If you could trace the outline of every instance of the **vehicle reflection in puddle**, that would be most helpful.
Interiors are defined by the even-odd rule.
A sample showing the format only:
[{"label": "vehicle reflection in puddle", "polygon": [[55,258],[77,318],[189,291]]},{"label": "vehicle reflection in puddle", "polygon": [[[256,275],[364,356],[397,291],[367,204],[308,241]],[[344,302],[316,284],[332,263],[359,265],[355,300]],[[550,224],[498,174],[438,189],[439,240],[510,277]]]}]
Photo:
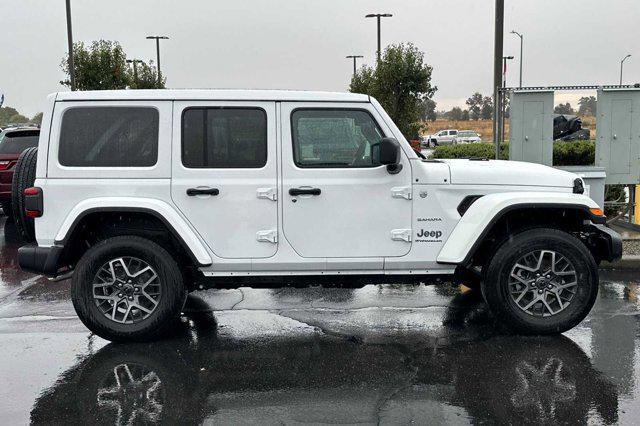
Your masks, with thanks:
[{"label": "vehicle reflection in puddle", "polygon": [[[444,422],[501,423],[612,423],[618,421],[618,394],[615,386],[593,366],[589,358],[577,344],[567,337],[520,337],[501,334],[475,292],[455,295],[432,327],[390,327],[371,332],[372,322],[358,330],[327,325],[321,314],[313,324],[285,330],[265,338],[261,333],[241,337],[217,323],[216,316],[223,318],[225,313],[211,312],[204,299],[190,296],[186,315],[171,339],[147,344],[110,344],[78,362],[37,399],[30,414],[32,423],[76,423],[80,412],[86,422],[132,424],[161,421],[165,423],[375,423]],[[252,311],[239,311],[236,320],[251,327]],[[292,294],[273,292],[272,297],[290,298]],[[326,313],[341,322],[340,311]]]}]

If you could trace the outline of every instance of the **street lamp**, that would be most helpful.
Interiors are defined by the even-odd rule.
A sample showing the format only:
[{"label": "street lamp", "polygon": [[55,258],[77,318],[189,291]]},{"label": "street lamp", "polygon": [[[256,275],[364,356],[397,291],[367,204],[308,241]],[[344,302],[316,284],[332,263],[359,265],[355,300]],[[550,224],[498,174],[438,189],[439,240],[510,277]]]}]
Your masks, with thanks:
[{"label": "street lamp", "polygon": [[522,85],[522,80],[523,60],[523,35],[518,32],[512,29],[511,33],[517,35],[520,39],[520,57],[519,61],[520,63],[519,86],[521,89]]},{"label": "street lamp", "polygon": [[356,62],[358,58],[363,58],[363,56],[359,55],[349,55],[345,57],[348,59],[352,58],[353,60],[353,75],[355,76],[357,70],[357,66]]},{"label": "street lamp", "polygon": [[373,17],[377,18],[377,60],[380,61],[381,57],[381,18],[386,17],[391,17],[394,15],[387,13],[383,13],[385,14],[368,14],[364,17],[367,18],[373,18]]},{"label": "street lamp", "polygon": [[147,36],[146,39],[155,39],[156,43],[157,59],[158,81],[158,87],[162,86],[161,85],[162,78],[161,78],[160,57],[160,48],[159,41],[162,39],[169,39],[169,37],[165,36]]},{"label": "street lamp", "polygon": [[631,57],[631,54],[628,54],[621,60],[620,65],[620,85],[622,85],[623,79],[623,67],[625,60]]},{"label": "street lamp", "polygon": [[70,0],[66,0],[66,19],[67,25],[68,47],[68,63],[70,79],[70,85],[71,91],[75,91],[76,87],[75,82],[75,73],[74,64],[73,45],[72,28],[71,15],[71,9]]}]

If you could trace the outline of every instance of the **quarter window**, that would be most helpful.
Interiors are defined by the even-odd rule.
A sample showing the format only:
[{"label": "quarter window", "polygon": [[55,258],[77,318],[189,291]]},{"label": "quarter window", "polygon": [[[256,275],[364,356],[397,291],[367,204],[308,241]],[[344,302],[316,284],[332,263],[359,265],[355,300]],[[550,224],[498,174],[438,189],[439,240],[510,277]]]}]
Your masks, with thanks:
[{"label": "quarter window", "polygon": [[62,166],[92,167],[148,167],[156,164],[158,155],[159,114],[157,109],[148,107],[79,107],[66,110],[63,115],[60,133],[58,160]]},{"label": "quarter window", "polygon": [[266,165],[267,159],[267,116],[264,110],[256,108],[194,108],[185,109],[182,118],[182,162],[185,167],[192,168],[260,168]]},{"label": "quarter window", "polygon": [[378,166],[372,158],[371,151],[372,146],[380,142],[384,135],[370,114],[362,110],[336,109],[300,109],[294,111],[292,115],[292,134],[295,165],[300,167],[317,168],[325,167],[336,168],[361,167],[373,167]]}]

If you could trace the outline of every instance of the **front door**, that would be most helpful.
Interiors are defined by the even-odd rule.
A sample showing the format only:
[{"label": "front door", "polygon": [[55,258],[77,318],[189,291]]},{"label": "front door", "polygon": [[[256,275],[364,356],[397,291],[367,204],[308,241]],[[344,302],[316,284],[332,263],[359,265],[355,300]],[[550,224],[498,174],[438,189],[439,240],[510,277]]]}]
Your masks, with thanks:
[{"label": "front door", "polygon": [[409,252],[411,245],[411,215],[412,211],[411,190],[411,168],[407,156],[403,153],[401,157],[402,170],[395,174],[388,173],[386,166],[374,164],[370,148],[386,136],[391,136],[390,130],[370,104],[281,103],[282,148],[282,179],[281,184],[284,236],[298,254],[303,257],[344,258],[402,256]]},{"label": "front door", "polygon": [[277,224],[277,196],[276,123],[274,102],[208,102],[174,102],[172,166],[172,198],[174,202],[206,242],[214,254],[223,258],[263,258],[273,256],[277,250],[278,233]]}]

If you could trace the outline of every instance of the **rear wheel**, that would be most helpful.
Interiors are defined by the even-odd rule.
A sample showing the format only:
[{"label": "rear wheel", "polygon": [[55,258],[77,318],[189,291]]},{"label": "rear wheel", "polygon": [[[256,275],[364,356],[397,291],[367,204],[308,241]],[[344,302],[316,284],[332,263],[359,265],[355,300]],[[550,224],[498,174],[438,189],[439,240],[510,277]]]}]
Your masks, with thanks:
[{"label": "rear wheel", "polygon": [[21,237],[26,242],[35,242],[35,230],[34,219],[26,216],[24,209],[24,190],[33,186],[35,181],[37,154],[37,148],[29,148],[22,152],[15,166],[12,183],[12,199],[10,203],[17,230]]},{"label": "rear wheel", "polygon": [[89,329],[101,337],[113,341],[145,341],[155,339],[165,334],[177,322],[187,294],[179,266],[166,250],[152,241],[136,236],[118,236],[102,241],[87,251],[78,264],[72,278],[72,300],[78,316]]},{"label": "rear wheel", "polygon": [[518,332],[525,334],[549,334],[560,333],[572,328],[584,319],[594,304],[598,288],[598,272],[596,263],[588,249],[580,240],[569,234],[555,229],[540,228],[523,232],[506,241],[497,251],[487,266],[482,284],[482,291],[486,301],[494,313],[509,327]]}]

